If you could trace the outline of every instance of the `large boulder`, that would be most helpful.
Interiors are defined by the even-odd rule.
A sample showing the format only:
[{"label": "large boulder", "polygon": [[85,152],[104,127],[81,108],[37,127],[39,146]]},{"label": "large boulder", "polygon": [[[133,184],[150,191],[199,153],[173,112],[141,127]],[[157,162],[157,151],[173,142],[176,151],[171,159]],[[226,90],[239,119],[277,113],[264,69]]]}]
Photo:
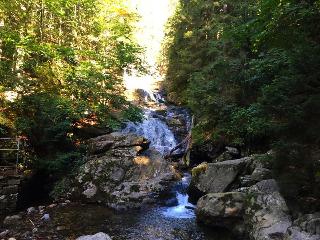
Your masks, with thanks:
[{"label": "large boulder", "polygon": [[236,234],[243,234],[245,230],[244,225],[243,217],[245,208],[244,209],[246,194],[238,192],[228,192],[226,193],[211,193],[204,196],[199,199],[196,210],[197,220],[202,223],[208,226],[228,228]]},{"label": "large boulder", "polygon": [[216,163],[204,163],[200,165],[192,170],[192,180],[190,186],[190,195],[198,195],[202,193],[202,195],[209,193],[215,193],[224,192],[230,189],[230,188],[235,181],[246,169],[250,164],[252,160],[250,157],[242,158],[241,159],[225,161]]},{"label": "large boulder", "polygon": [[175,176],[174,169],[165,161],[160,153],[154,150],[148,150],[148,141],[144,138],[133,134],[113,133],[111,134],[102,136],[90,140],[89,149],[89,155],[85,164],[81,166],[73,179],[71,179],[71,188],[67,194],[71,198],[76,200],[80,199],[85,202],[93,202],[105,204],[110,207],[118,209],[135,208],[142,206],[142,204],[152,201],[159,195],[167,190],[169,185]]},{"label": "large boulder", "polygon": [[291,218],[289,214],[289,210],[283,197],[280,195],[278,186],[275,180],[270,179],[268,180],[264,180],[251,187],[249,190],[248,197],[250,198],[246,207],[245,216],[245,220],[246,224],[249,229],[249,234],[252,239],[259,240],[267,240],[276,239],[281,240],[286,238],[288,229],[292,224]]}]

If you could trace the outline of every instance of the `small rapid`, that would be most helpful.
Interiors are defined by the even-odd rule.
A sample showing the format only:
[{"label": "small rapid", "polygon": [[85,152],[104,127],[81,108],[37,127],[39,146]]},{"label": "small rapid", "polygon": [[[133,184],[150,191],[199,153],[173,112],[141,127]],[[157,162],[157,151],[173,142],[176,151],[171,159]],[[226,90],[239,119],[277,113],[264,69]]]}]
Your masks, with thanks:
[{"label": "small rapid", "polygon": [[163,209],[162,213],[165,217],[172,218],[195,218],[195,214],[194,212],[195,206],[191,203],[189,201],[189,197],[187,193],[187,189],[190,183],[191,179],[191,175],[188,173],[184,173],[184,175],[180,181],[178,182],[174,188],[176,192],[177,206],[167,207]]}]

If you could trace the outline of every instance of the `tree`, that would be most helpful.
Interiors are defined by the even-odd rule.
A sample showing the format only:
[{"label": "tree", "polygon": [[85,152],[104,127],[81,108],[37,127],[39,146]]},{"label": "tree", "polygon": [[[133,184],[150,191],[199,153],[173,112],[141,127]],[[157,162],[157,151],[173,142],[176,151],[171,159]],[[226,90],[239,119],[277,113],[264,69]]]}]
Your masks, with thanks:
[{"label": "tree", "polygon": [[[78,141],[73,127],[82,123],[87,123],[115,129],[119,127],[123,121],[128,119],[137,120],[141,117],[140,111],[129,103],[124,96],[124,87],[122,81],[123,72],[126,67],[142,68],[140,57],[142,50],[133,40],[133,22],[137,20],[137,16],[126,8],[124,1],[99,0],[32,0],[28,1],[20,0],[5,0],[0,2],[0,15],[3,23],[0,29],[1,47],[0,78],[0,87],[5,91],[12,91],[18,94],[14,102],[10,103],[6,109],[9,119],[15,123],[15,129],[18,134],[26,135],[30,141],[37,154],[42,157],[49,153],[54,156],[54,152],[70,150],[70,146]],[[67,140],[71,144],[64,144]]]}]

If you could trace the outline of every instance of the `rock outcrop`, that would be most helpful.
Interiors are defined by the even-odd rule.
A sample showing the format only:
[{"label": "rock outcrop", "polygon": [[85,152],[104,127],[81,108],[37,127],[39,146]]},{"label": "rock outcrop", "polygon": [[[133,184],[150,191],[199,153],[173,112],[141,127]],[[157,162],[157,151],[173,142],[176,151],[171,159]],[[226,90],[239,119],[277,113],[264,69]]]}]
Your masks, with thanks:
[{"label": "rock outcrop", "polygon": [[89,140],[89,155],[85,164],[81,166],[79,170],[75,175],[74,179],[71,179],[71,187],[67,193],[68,197],[72,199],[80,199],[85,202],[93,202],[105,204],[110,207],[118,209],[133,208],[137,208],[148,202],[154,201],[154,199],[166,190],[169,184],[175,177],[174,169],[165,161],[160,153],[154,150],[148,149],[149,144],[148,140],[134,134],[112,133]]},{"label": "rock outcrop", "polygon": [[204,195],[198,200],[196,212],[198,221],[203,224],[215,227],[224,227],[229,229],[239,236],[246,234],[250,239],[257,240],[320,240],[320,213],[317,213],[305,215],[293,221],[286,203],[280,192],[277,182],[272,177],[271,164],[269,160],[270,153],[263,155],[255,155],[250,157],[213,163],[203,163],[192,169],[192,179],[191,190],[195,193]]},{"label": "rock outcrop", "polygon": [[290,215],[289,210],[284,199],[279,192],[278,185],[274,179],[270,179],[261,181],[249,188],[246,193],[237,192],[217,193],[211,193],[206,195],[199,199],[196,211],[198,221],[208,226],[221,227],[226,227],[238,235],[247,234],[250,239],[257,240],[320,240],[320,234],[319,213],[305,215],[301,217],[293,222]]},{"label": "rock outcrop", "polygon": [[[192,176],[192,181],[190,187],[190,193],[195,192],[206,194],[209,193],[215,193],[224,192],[230,189],[231,185],[236,181],[240,174],[242,174],[250,164],[252,161],[251,157],[241,158],[241,159],[225,161],[216,163],[208,163],[205,168],[197,169],[197,168],[192,171],[193,175]],[[205,166],[203,164],[199,166]]]},{"label": "rock outcrop", "polygon": [[284,239],[286,235],[288,229],[292,224],[288,208],[285,201],[279,192],[279,189],[275,180],[272,179],[268,180],[264,180],[251,187],[248,194],[250,198],[246,207],[245,214],[245,222],[249,229],[250,235],[253,239],[257,240],[280,239]]},{"label": "rock outcrop", "polygon": [[238,236],[244,234],[244,223],[243,219],[244,213],[244,207],[246,196],[246,194],[238,192],[228,192],[226,193],[214,193],[208,194],[199,199],[197,206],[196,212],[198,221],[206,225],[216,227],[223,227],[227,228],[232,231]]}]

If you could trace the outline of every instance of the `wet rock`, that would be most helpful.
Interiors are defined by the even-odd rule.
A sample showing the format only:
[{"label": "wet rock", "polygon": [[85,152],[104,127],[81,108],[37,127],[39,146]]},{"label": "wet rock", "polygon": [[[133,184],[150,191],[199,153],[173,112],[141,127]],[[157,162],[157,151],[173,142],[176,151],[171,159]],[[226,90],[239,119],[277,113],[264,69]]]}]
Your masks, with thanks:
[{"label": "wet rock", "polygon": [[100,232],[101,233],[98,233],[94,235],[88,235],[79,237],[75,240],[111,240],[111,237],[108,235],[104,233]]},{"label": "wet rock", "polygon": [[74,179],[70,179],[70,183],[66,184],[70,188],[62,195],[67,196],[75,200],[81,200],[85,202],[100,203],[105,204],[110,207],[118,209],[137,208],[148,202],[155,201],[158,195],[167,190],[170,183],[175,177],[174,170],[158,151],[147,149],[148,145],[148,140],[135,134],[113,133],[112,134],[96,138],[90,140],[90,154],[87,158],[87,162],[81,166]]},{"label": "wet rock", "polygon": [[193,176],[192,174],[192,179],[190,187],[190,193],[195,192],[201,192],[204,194],[208,193],[212,193],[225,192],[242,172],[243,172],[250,163],[252,159],[248,157],[239,159],[235,160],[231,160],[217,163],[207,163],[206,168],[202,167],[202,170],[196,171],[192,170]]},{"label": "wet rock", "polygon": [[243,220],[245,199],[246,199],[246,194],[239,192],[229,192],[225,193],[211,193],[204,196],[199,199],[196,210],[197,220],[202,223],[209,226],[218,227],[222,227],[227,228],[231,230],[237,234],[244,234],[244,224]]},{"label": "wet rock", "polygon": [[11,225],[16,224],[20,219],[21,221],[21,216],[19,215],[11,215],[13,216],[8,216],[4,219],[3,224],[6,225]]},{"label": "wet rock", "polygon": [[245,220],[246,224],[250,230],[249,232],[252,239],[258,240],[285,239],[288,228],[291,227],[292,223],[288,208],[285,201],[278,191],[278,187],[276,182],[272,179],[268,180],[265,180],[258,183],[250,188],[248,197],[249,197],[248,205],[245,211]]}]

